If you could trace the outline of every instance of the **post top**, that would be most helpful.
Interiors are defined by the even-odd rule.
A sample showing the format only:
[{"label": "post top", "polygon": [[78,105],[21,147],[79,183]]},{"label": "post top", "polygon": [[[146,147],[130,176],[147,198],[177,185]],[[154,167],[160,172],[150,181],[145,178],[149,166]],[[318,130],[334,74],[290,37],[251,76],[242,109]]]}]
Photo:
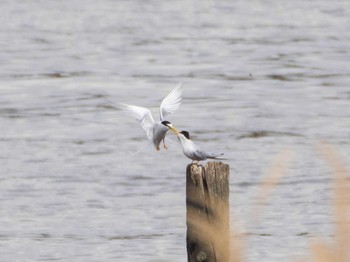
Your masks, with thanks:
[{"label": "post top", "polygon": [[211,168],[221,168],[225,167],[229,168],[229,165],[224,163],[220,161],[209,161],[211,162],[207,162],[204,167],[203,165],[202,164],[194,163],[188,164],[188,167],[203,167],[206,169]]}]

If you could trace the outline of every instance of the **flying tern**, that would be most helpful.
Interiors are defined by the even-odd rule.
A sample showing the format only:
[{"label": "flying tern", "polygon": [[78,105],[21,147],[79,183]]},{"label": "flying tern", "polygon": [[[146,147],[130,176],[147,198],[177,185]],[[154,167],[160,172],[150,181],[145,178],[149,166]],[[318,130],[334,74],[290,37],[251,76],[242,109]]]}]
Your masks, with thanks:
[{"label": "flying tern", "polygon": [[188,158],[192,160],[192,163],[202,161],[208,159],[226,160],[224,159],[226,158],[222,158],[223,153],[219,154],[211,153],[209,153],[205,151],[195,144],[190,140],[189,132],[187,131],[180,131],[176,129],[176,128],[172,126],[168,126],[169,129],[177,135],[181,143],[183,148],[183,152]]},{"label": "flying tern", "polygon": [[172,128],[172,123],[164,119],[178,109],[181,103],[182,98],[182,94],[181,81],[161,102],[159,111],[160,115],[160,121],[155,121],[152,116],[150,110],[144,107],[126,104],[121,103],[118,108],[129,113],[134,118],[141,123],[142,127],[146,133],[148,139],[151,140],[157,151],[161,150],[160,149],[160,144],[163,140],[163,145],[166,150],[165,137],[168,130]]}]

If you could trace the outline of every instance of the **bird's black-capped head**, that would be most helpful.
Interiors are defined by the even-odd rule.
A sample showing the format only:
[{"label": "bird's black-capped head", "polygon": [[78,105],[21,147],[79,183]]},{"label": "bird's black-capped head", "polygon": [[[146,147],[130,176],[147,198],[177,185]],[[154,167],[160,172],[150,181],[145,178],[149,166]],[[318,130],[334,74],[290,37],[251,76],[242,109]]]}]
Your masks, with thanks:
[{"label": "bird's black-capped head", "polygon": [[181,131],[180,133],[184,135],[187,139],[190,139],[190,136],[188,131]]},{"label": "bird's black-capped head", "polygon": [[160,123],[168,127],[172,127],[172,126],[171,122],[167,121],[163,121]]}]

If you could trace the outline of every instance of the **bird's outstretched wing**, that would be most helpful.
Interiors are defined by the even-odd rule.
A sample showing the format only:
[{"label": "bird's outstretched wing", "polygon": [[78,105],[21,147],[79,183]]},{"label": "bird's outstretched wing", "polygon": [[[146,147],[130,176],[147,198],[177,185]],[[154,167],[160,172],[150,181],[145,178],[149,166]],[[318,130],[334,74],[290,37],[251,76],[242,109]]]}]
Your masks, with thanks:
[{"label": "bird's outstretched wing", "polygon": [[180,105],[181,104],[182,94],[181,81],[162,101],[160,107],[160,120],[162,121],[170,114],[176,111]]},{"label": "bird's outstretched wing", "polygon": [[121,104],[118,108],[128,113],[134,118],[140,122],[142,127],[146,133],[149,140],[152,138],[152,130],[155,124],[155,122],[149,109],[142,107],[131,105],[125,104]]}]

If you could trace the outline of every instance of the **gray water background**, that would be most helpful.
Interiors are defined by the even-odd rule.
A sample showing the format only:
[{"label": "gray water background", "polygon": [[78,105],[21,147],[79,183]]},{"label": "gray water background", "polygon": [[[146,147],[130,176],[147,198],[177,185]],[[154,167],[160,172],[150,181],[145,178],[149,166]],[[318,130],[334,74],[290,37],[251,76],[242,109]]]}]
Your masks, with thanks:
[{"label": "gray water background", "polygon": [[[334,230],[330,201],[331,173],[315,147],[319,140],[326,140],[333,144],[349,166],[350,104],[350,1],[344,1],[182,1],[42,1],[38,0],[18,1],[2,0],[0,4],[0,147],[0,261],[186,261],[185,234],[185,169],[190,160],[184,157],[175,138],[169,137],[169,150],[158,152],[147,146],[145,135],[137,122],[106,104],[104,98],[151,108],[157,119],[159,102],[178,82],[183,81],[183,103],[179,110],[169,118],[178,128],[190,130],[194,141],[209,151],[225,152],[230,166],[230,205],[233,223],[242,229],[248,237],[245,261],[292,261],[307,254],[310,241],[314,236],[332,237]],[[263,211],[260,223],[252,223],[251,217],[258,185],[277,154],[286,149],[294,150],[296,156]]]}]

